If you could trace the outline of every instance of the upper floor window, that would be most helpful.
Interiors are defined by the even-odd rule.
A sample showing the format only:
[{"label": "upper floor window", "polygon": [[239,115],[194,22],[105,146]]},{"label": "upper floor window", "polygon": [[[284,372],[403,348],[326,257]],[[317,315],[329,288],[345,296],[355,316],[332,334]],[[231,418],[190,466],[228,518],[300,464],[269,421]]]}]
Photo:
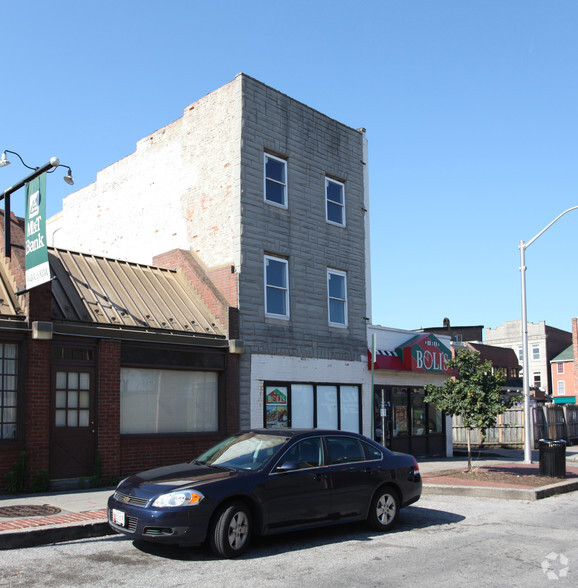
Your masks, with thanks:
[{"label": "upper floor window", "polygon": [[266,315],[287,318],[289,317],[289,298],[288,275],[288,261],[285,259],[265,255],[265,311]]},{"label": "upper floor window", "polygon": [[519,361],[522,362],[524,361],[524,350],[523,346],[518,346],[518,353]]},{"label": "upper floor window", "polygon": [[532,359],[535,360],[539,360],[540,358],[540,348],[538,344],[533,344],[532,347]]},{"label": "upper floor window", "polygon": [[533,377],[534,384],[533,384],[535,388],[541,388],[541,373],[539,372],[534,372]]},{"label": "upper floor window", "polygon": [[558,362],[557,365],[557,374],[564,374],[565,372],[564,363],[562,362]]},{"label": "upper floor window", "polygon": [[345,226],[345,215],[344,184],[335,180],[326,178],[326,216],[328,222],[342,226]]},{"label": "upper floor window", "polygon": [[327,275],[328,285],[328,295],[329,323],[332,325],[347,326],[347,293],[346,274],[337,270],[328,269]]},{"label": "upper floor window", "polygon": [[557,382],[557,394],[563,396],[561,395],[565,395],[565,383],[564,381],[561,381]]},{"label": "upper floor window", "polygon": [[265,153],[265,201],[287,208],[287,161]]}]

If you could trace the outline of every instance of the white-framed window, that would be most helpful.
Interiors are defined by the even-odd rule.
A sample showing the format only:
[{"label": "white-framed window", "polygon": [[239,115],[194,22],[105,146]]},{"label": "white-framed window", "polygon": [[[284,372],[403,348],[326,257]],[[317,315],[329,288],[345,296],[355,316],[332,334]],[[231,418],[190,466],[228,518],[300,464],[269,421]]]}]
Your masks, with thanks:
[{"label": "white-framed window", "polygon": [[326,177],[325,181],[326,201],[326,218],[327,222],[341,226],[345,226],[345,187],[343,183]]},{"label": "white-framed window", "polygon": [[347,326],[347,290],[346,273],[333,269],[327,269],[328,300],[329,325]]},{"label": "white-framed window", "polygon": [[361,432],[361,386],[352,384],[320,384],[288,382],[277,383],[265,382],[264,422],[266,428],[327,428]]},{"label": "white-framed window", "polygon": [[265,201],[282,207],[287,209],[287,162],[284,160],[266,153],[265,154],[264,177],[264,195]]},{"label": "white-framed window", "polygon": [[539,344],[533,344],[532,347],[532,359],[535,360],[539,360],[540,358],[540,349]]},{"label": "white-framed window", "polygon": [[558,381],[557,384],[557,393],[559,396],[563,396],[566,394],[565,389],[565,381]]},{"label": "white-framed window", "polygon": [[534,372],[533,375],[533,384],[535,388],[541,388],[541,373],[539,372]]},{"label": "white-framed window", "polygon": [[563,362],[557,362],[557,374],[563,374],[565,373],[565,369],[564,364]]},{"label": "white-framed window", "polygon": [[520,362],[523,362],[524,360],[524,350],[523,346],[518,346],[518,357]]},{"label": "white-framed window", "polygon": [[121,368],[121,379],[120,430],[121,434],[160,434],[218,431],[218,374],[214,372],[204,372],[158,369]]},{"label": "white-framed window", "polygon": [[265,286],[265,315],[280,318],[289,318],[289,291],[288,268],[288,260],[281,258],[265,255],[264,262]]}]

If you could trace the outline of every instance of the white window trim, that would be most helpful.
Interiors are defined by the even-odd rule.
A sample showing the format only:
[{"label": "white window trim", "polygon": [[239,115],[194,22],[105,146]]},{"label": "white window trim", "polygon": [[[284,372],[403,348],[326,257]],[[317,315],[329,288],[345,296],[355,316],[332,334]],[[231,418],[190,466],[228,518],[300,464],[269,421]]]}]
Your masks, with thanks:
[{"label": "white window trim", "polygon": [[557,395],[560,396],[566,396],[565,381],[562,380],[557,382]]},{"label": "white window trim", "polygon": [[564,374],[565,372],[565,366],[563,362],[557,362],[557,374]]},{"label": "white window trim", "polygon": [[[267,204],[279,207],[279,208],[288,209],[288,167],[287,160],[280,158],[266,152],[264,153],[263,168],[263,191],[264,200]],[[266,166],[268,157],[284,164],[285,170],[285,183],[283,184],[273,179],[270,179],[271,181],[284,186],[284,203],[282,204],[267,199],[267,177]]]},{"label": "white window trim", "polygon": [[[331,224],[335,226],[344,227],[346,226],[345,196],[345,184],[337,180],[327,177],[325,177],[325,189],[326,219],[327,223]],[[328,204],[329,202],[327,188],[329,183],[333,183],[341,186],[343,193],[343,204],[339,205],[342,207],[342,223],[338,223],[329,219],[328,208]],[[334,204],[338,205],[340,204],[330,201]]]},{"label": "white window trim", "polygon": [[[289,264],[287,259],[270,255],[265,255],[263,268],[264,270],[263,278],[264,288],[264,300],[265,316],[269,318],[274,318],[284,320],[290,320],[290,305],[289,282]],[[267,259],[285,264],[285,276],[286,280],[285,297],[286,314],[285,315],[267,312],[267,291],[268,287],[275,288],[281,290],[281,288],[274,286],[269,286],[267,283]]]},{"label": "white window trim", "polygon": [[[348,325],[348,300],[347,293],[348,295],[347,282],[347,274],[344,272],[339,270],[328,268],[327,271],[327,287],[328,321],[329,325],[335,327],[346,328]],[[344,323],[336,323],[331,321],[331,314],[330,303],[332,299],[330,295],[329,287],[329,283],[331,275],[336,275],[344,278],[344,282],[345,298],[343,301],[344,305]],[[342,299],[335,299],[338,300]]]}]

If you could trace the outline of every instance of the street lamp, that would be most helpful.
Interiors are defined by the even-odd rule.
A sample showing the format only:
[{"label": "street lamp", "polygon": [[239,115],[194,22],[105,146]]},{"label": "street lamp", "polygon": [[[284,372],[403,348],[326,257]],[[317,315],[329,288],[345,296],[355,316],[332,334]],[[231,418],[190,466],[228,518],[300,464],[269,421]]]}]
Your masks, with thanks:
[{"label": "street lamp", "polygon": [[10,196],[28,183],[44,173],[52,173],[59,165],[68,169],[68,174],[64,177],[64,181],[70,185],[74,184],[71,167],[61,164],[58,158],[52,157],[49,162],[39,167],[32,167],[27,165],[19,154],[13,151],[5,150],[0,157],[0,167],[8,166],[11,162],[8,159],[7,154],[10,153],[17,156],[25,167],[34,171],[25,178],[4,191],[0,196],[0,200],[5,200],[4,212],[5,234],[5,257],[11,257],[10,210]]},{"label": "street lamp", "polygon": [[577,205],[566,210],[559,215],[528,242],[521,240],[519,247],[520,251],[521,291],[522,315],[522,328],[523,370],[524,415],[524,463],[532,464],[532,436],[529,383],[528,330],[527,325],[526,281],[525,276],[526,269],[525,260],[525,250],[548,229],[563,216],[569,212],[578,208]]}]

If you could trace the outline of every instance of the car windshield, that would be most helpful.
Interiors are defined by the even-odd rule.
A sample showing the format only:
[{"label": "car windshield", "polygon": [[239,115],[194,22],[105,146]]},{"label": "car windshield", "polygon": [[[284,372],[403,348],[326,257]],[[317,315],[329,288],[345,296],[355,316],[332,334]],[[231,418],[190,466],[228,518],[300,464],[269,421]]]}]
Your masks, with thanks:
[{"label": "car windshield", "polygon": [[231,468],[239,470],[259,470],[275,454],[279,447],[288,441],[289,437],[278,435],[269,435],[261,433],[245,433],[226,439],[197,458],[194,462],[203,465],[218,466]]}]

